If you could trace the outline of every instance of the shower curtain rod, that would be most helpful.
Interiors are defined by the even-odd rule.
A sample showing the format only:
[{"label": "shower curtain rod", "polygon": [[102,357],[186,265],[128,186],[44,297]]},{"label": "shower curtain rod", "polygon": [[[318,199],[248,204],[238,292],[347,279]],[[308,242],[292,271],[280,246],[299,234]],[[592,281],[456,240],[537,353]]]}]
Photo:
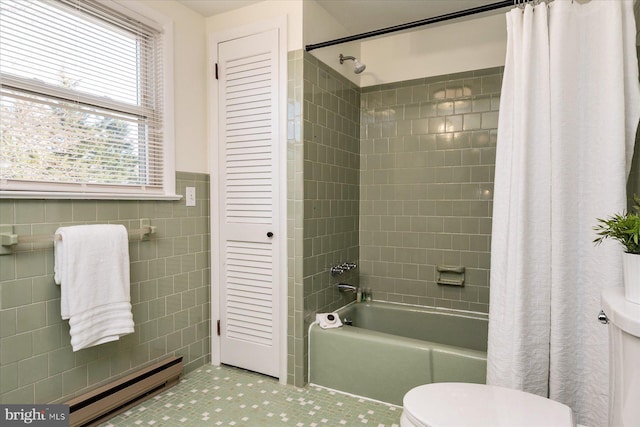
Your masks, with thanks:
[{"label": "shower curtain rod", "polygon": [[426,25],[454,19],[472,15],[505,7],[516,5],[520,0],[506,0],[498,2],[437,16],[407,23],[362,33],[314,44],[309,44],[304,47],[307,52],[312,50],[349,42],[400,31]]}]

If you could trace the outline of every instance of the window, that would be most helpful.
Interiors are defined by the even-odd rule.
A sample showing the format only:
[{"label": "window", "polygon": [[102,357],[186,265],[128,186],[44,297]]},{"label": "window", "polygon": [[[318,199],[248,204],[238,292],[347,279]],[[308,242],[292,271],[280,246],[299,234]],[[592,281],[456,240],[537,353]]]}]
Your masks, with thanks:
[{"label": "window", "polygon": [[173,194],[174,172],[167,167],[168,142],[164,132],[163,105],[163,34],[159,27],[142,22],[106,6],[104,2],[84,0],[1,0],[0,8],[0,190],[4,196],[25,191],[112,194],[148,196]]}]

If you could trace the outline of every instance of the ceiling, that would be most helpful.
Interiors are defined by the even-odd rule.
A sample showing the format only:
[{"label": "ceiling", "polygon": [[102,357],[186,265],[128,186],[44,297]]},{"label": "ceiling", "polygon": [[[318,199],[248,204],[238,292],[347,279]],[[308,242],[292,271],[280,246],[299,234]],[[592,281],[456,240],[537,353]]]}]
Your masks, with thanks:
[{"label": "ceiling", "polygon": [[497,0],[315,0],[352,34],[361,33],[429,18],[497,2]]},{"label": "ceiling", "polygon": [[[350,34],[356,34],[428,18],[497,2],[499,0],[316,0],[323,8],[348,30]],[[177,0],[181,3],[204,16],[210,16],[237,9],[259,2],[261,0]]]},{"label": "ceiling", "polygon": [[244,7],[261,1],[263,0],[176,0],[180,3],[186,6],[204,16],[207,17],[219,14]]}]

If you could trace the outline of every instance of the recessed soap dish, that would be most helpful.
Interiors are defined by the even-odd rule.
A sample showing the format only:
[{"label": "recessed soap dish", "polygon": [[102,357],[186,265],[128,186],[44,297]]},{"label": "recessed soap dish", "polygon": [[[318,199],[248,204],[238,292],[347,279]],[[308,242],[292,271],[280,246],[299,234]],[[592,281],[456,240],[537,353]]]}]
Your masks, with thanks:
[{"label": "recessed soap dish", "polygon": [[442,266],[437,266],[438,275],[436,283],[439,285],[456,286],[464,286],[465,278],[465,266]]}]

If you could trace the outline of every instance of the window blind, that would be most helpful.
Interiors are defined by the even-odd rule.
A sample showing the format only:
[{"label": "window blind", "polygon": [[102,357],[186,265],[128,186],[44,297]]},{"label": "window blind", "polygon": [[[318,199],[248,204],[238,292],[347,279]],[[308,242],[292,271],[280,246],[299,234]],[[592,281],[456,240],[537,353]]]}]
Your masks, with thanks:
[{"label": "window blind", "polygon": [[110,9],[101,3],[87,0],[1,0],[0,8],[0,190],[36,190],[98,192],[162,192],[164,170],[163,166],[162,61],[162,33],[157,29]]}]

